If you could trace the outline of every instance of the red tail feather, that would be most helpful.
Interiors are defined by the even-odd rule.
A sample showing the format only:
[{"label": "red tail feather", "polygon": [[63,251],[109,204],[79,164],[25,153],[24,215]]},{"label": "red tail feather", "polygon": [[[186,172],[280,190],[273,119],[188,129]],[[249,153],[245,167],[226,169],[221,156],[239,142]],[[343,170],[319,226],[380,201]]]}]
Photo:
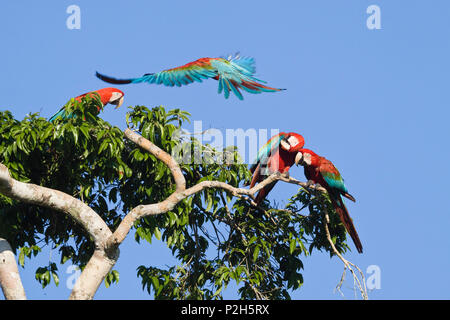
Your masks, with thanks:
[{"label": "red tail feather", "polygon": [[362,253],[363,251],[362,245],[357,232],[355,228],[352,220],[347,209],[340,196],[336,200],[331,197],[331,200],[334,207],[336,211],[339,215],[341,221],[345,227],[345,228],[351,237],[359,253]]}]

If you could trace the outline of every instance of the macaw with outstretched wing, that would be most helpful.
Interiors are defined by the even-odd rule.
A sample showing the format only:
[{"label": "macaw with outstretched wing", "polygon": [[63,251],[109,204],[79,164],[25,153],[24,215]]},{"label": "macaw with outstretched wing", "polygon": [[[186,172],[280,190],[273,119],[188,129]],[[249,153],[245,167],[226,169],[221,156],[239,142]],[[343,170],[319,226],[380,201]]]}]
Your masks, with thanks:
[{"label": "macaw with outstretched wing", "polygon": [[120,84],[139,83],[146,82],[150,84],[162,84],[166,86],[178,86],[187,85],[196,82],[201,82],[206,79],[212,78],[218,81],[218,94],[224,93],[225,98],[228,99],[230,92],[234,93],[241,101],[243,97],[241,90],[254,94],[258,94],[264,92],[274,92],[284,90],[270,87],[263,84],[265,82],[254,77],[255,70],[254,59],[250,57],[241,57],[237,55],[233,57],[231,55],[227,58],[202,58],[186,64],[182,66],[165,70],[160,72],[144,74],[142,77],[125,79],[118,79],[96,72],[96,76],[103,81],[114,84]]}]

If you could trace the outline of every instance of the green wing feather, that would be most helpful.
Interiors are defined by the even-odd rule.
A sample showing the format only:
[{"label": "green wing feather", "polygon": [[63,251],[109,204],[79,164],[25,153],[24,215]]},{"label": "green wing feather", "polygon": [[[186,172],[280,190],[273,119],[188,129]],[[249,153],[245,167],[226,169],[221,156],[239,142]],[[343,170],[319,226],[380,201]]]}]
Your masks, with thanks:
[{"label": "green wing feather", "polygon": [[257,154],[257,157],[250,168],[250,171],[253,173],[259,163],[263,163],[267,162],[267,160],[273,152],[273,151],[279,147],[281,140],[287,136],[286,132],[282,132],[270,138],[267,142],[263,147],[261,147]]}]

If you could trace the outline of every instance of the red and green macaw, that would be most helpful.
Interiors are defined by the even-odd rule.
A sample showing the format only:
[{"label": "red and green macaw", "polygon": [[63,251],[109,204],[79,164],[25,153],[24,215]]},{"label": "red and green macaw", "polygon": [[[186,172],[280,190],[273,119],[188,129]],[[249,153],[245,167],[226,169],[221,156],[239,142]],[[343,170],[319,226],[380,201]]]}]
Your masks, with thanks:
[{"label": "red and green macaw", "polygon": [[[109,103],[110,104],[116,105],[116,109],[122,105],[124,97],[124,93],[120,90],[112,87],[107,87],[109,88],[105,88],[98,90],[89,92],[75,97],[75,100],[80,101],[84,97],[91,94],[96,93],[99,95],[103,106],[98,106],[98,112],[100,112],[102,107],[104,106]],[[58,112],[49,119],[50,122],[53,122],[56,118],[60,117],[63,119],[71,119],[74,115],[66,111],[64,106]]]},{"label": "red and green macaw", "polygon": [[226,100],[232,91],[240,100],[244,100],[239,88],[250,93],[257,94],[264,92],[274,92],[284,90],[270,87],[260,84],[265,82],[254,77],[255,70],[254,63],[254,59],[250,57],[241,57],[237,55],[233,57],[229,56],[228,58],[202,58],[186,64],[182,66],[166,70],[156,73],[148,73],[138,78],[122,79],[118,79],[101,74],[96,71],[96,76],[103,81],[114,84],[125,84],[146,82],[150,84],[162,84],[166,86],[178,86],[187,85],[194,82],[202,82],[202,79],[212,78],[219,81],[218,92],[220,95],[223,90]]},{"label": "red and green macaw", "polygon": [[351,218],[341,196],[343,196],[355,202],[355,198],[349,194],[341,175],[332,162],[325,158],[320,156],[308,149],[300,149],[295,160],[296,164],[304,165],[304,172],[307,179],[313,183],[320,185],[327,190],[329,197],[334,208],[338,214],[342,223],[351,237],[359,253],[363,252],[362,245]]},{"label": "red and green macaw", "polygon": [[[295,158],[298,152],[304,145],[304,138],[299,134],[292,132],[289,133],[281,132],[270,139],[259,151],[257,155],[257,158],[254,163],[250,168],[250,170],[253,174],[250,186],[251,189],[257,182],[260,182],[275,172],[287,173],[292,165],[295,163]],[[263,200],[275,185],[276,182],[269,184],[259,191],[255,201],[258,205]]]}]

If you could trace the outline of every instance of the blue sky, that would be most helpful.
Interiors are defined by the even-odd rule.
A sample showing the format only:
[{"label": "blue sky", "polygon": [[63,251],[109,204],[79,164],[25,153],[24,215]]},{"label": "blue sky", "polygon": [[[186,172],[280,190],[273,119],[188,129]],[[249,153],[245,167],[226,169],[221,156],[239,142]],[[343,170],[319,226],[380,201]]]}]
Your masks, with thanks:
[{"label": "blue sky", "polygon": [[[171,88],[145,84],[121,86],[126,95],[124,107],[117,110],[108,107],[101,116],[112,124],[125,128],[126,106],[142,105],[153,106],[162,104],[170,108],[181,108],[190,112],[193,120],[201,120],[204,128],[233,129],[276,129],[301,133],[305,138],[306,146],[333,161],[345,179],[347,186],[358,202],[347,204],[364,247],[364,254],[350,252],[345,256],[365,270],[369,265],[378,265],[381,271],[381,288],[368,293],[371,299],[448,299],[450,256],[448,191],[450,153],[448,141],[449,134],[450,2],[442,0],[428,1],[336,0],[322,1],[132,1],[92,1],[72,0],[55,2],[5,1],[0,4],[0,30],[2,42],[0,53],[0,76],[1,109],[11,110],[16,118],[21,119],[29,112],[41,112],[41,116],[50,117],[72,96],[109,86],[94,77],[95,70],[120,77],[132,77],[177,66],[202,57],[216,57],[239,51],[255,58],[258,77],[275,87],[288,88],[285,92],[256,95],[246,94],[243,101],[217,94],[217,82],[212,80],[180,88]],[[149,299],[136,276],[138,265],[165,265],[174,262],[164,244],[135,244],[131,235],[121,247],[121,256],[115,268],[120,272],[121,281],[107,290],[102,284],[97,294],[97,299]],[[312,256],[304,259],[304,287],[291,295],[295,299],[343,299],[333,290],[340,278],[343,267],[340,260],[316,251]],[[41,290],[34,278],[35,268],[49,261],[50,253],[45,252],[20,270],[28,297],[35,299],[66,299],[71,292],[66,287],[65,265],[61,267],[61,284]],[[66,27],[67,7],[74,4],[81,8],[81,30],[70,30]],[[366,25],[368,5],[377,4],[381,10],[381,30],[369,30]],[[270,197],[282,202],[297,190],[293,185],[277,184]],[[353,299],[352,281],[347,281],[344,287],[346,298]],[[304,181],[302,168],[293,168],[290,174]],[[224,297],[235,298],[230,290]]]}]

